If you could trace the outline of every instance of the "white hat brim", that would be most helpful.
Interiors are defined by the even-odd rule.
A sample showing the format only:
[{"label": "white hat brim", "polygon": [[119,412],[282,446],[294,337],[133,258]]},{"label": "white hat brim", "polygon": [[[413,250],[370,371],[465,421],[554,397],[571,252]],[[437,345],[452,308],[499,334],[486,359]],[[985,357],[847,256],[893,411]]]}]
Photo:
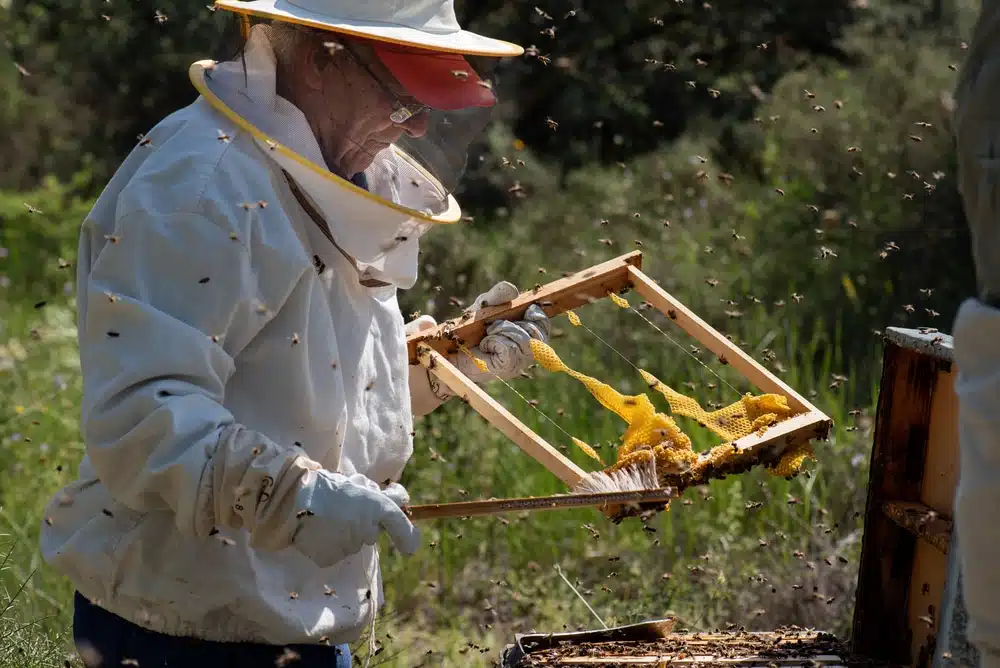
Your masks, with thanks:
[{"label": "white hat brim", "polygon": [[520,56],[525,51],[521,46],[508,42],[487,37],[463,30],[445,33],[435,33],[404,26],[371,21],[333,20],[327,16],[298,7],[283,0],[215,0],[214,7],[243,14],[270,18],[369,39],[443,52],[470,55],[502,57]]}]

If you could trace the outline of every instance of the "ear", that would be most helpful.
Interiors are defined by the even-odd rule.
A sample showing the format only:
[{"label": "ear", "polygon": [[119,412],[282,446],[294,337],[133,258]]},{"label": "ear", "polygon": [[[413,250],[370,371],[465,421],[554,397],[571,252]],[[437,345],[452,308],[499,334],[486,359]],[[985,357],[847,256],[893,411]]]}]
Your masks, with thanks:
[{"label": "ear", "polygon": [[303,46],[300,60],[302,69],[300,75],[300,80],[305,87],[314,92],[322,91],[323,86],[324,72],[329,63],[329,57],[313,45],[309,44]]}]

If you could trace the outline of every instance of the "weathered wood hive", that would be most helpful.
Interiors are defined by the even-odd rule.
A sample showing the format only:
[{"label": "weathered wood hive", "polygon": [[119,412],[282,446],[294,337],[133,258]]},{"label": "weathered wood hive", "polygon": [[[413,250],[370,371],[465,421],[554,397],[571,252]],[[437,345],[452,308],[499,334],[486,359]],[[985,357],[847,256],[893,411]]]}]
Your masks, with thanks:
[{"label": "weathered wood hive", "polygon": [[870,473],[863,545],[859,571],[851,647],[854,652],[908,666],[978,666],[978,658],[965,639],[965,616],[955,544],[952,539],[953,498],[958,479],[959,461],[955,375],[951,337],[930,329],[910,330],[889,328],[886,337]]},{"label": "weathered wood hive", "polygon": [[605,668],[633,666],[840,666],[885,665],[919,668],[979,665],[977,656],[965,640],[965,617],[956,553],[952,540],[952,503],[958,475],[958,432],[951,337],[929,329],[916,330],[889,328],[884,337],[885,349],[871,461],[864,535],[851,639],[843,641],[829,634],[792,627],[765,632],[673,633],[668,619],[616,628],[572,633],[520,635],[503,650],[502,668],[572,666]]}]

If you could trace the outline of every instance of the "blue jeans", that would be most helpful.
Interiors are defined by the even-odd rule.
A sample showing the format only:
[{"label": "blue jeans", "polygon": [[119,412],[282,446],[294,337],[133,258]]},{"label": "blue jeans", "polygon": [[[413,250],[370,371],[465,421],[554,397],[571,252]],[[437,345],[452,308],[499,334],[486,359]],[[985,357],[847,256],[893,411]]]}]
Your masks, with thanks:
[{"label": "blue jeans", "polygon": [[[274,668],[277,664],[290,668],[351,668],[350,646],[302,645],[279,646],[251,643],[219,643],[194,638],[169,636],[142,628],[92,603],[77,592],[74,599],[73,635],[77,650],[85,660],[87,668],[121,668],[123,659],[134,659],[141,668]],[[278,660],[290,648],[299,658],[282,663]]]}]

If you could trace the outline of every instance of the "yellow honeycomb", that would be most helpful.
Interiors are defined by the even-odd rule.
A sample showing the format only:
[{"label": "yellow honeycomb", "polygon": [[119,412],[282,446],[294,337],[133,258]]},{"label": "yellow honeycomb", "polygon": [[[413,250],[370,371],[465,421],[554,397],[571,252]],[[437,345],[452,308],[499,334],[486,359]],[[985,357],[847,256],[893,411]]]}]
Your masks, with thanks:
[{"label": "yellow honeycomb", "polygon": [[732,404],[712,412],[707,412],[693,399],[677,392],[664,384],[648,372],[640,369],[640,374],[649,386],[662,394],[667,400],[673,413],[695,419],[702,425],[710,429],[725,440],[732,441],[762,430],[788,417],[793,414],[784,396],[773,394],[755,396],[748,394]]},{"label": "yellow honeycomb", "polygon": [[774,467],[769,467],[769,471],[775,475],[782,477],[789,477],[798,473],[802,465],[807,458],[815,459],[815,457],[810,443],[806,442],[793,446],[784,452],[778,463]]},{"label": "yellow honeycomb", "polygon": [[[673,390],[646,371],[639,370],[645,382],[665,397],[673,413],[694,419],[727,441],[700,455],[694,451],[690,437],[684,433],[671,416],[656,411],[647,394],[623,395],[610,386],[568,367],[548,344],[532,338],[530,343],[536,361],[548,371],[565,373],[581,382],[602,405],[622,418],[628,425],[622,437],[616,456],[616,462],[605,470],[610,473],[655,459],[657,472],[662,476],[680,473],[689,473],[698,478],[707,468],[717,466],[740,453],[731,442],[762,430],[793,415],[784,396],[773,394],[755,396],[748,394],[732,404],[712,412],[705,411],[697,401]],[[797,472],[806,458],[812,456],[811,446],[804,444],[790,449],[770,471],[778,475],[789,476]],[[593,448],[573,437],[573,442],[591,457],[601,460]],[[612,300],[624,309],[629,303],[617,295],[611,294]],[[575,326],[580,320],[574,313],[570,319]]]}]

